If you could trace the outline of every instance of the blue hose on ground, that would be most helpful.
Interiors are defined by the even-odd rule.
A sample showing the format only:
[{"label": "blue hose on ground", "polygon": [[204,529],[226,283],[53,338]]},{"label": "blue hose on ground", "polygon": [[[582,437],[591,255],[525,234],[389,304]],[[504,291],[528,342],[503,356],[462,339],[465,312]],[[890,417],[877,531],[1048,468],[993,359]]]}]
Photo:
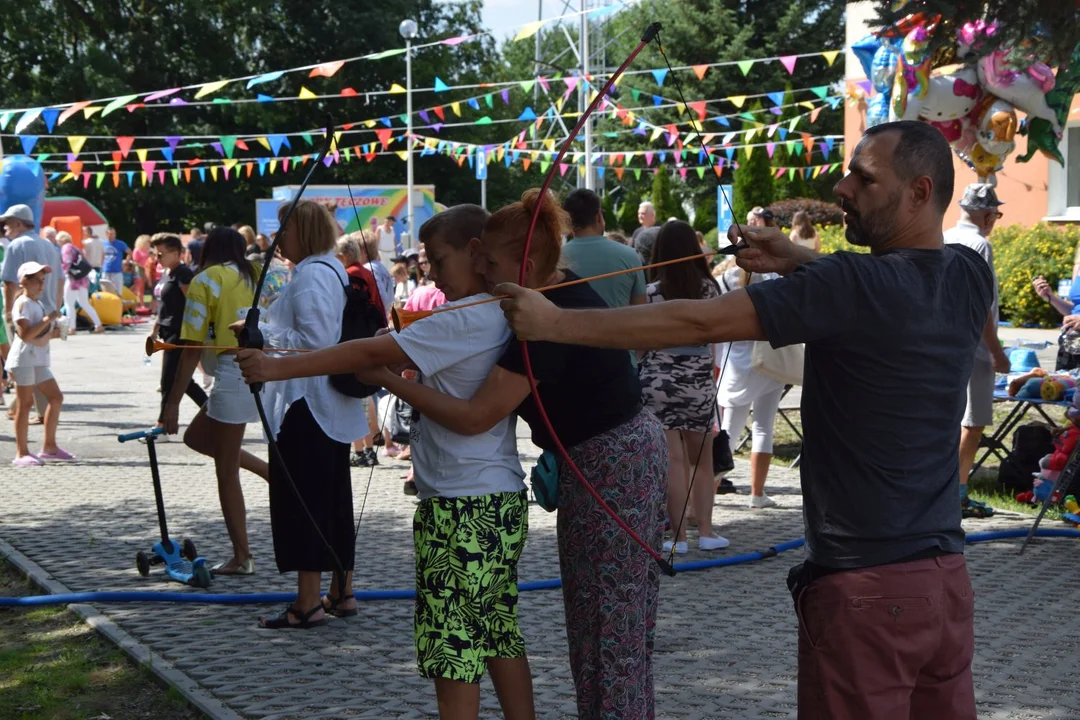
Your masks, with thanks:
[{"label": "blue hose on ground", "polygon": [[[238,605],[290,603],[295,599],[295,593],[216,594],[210,593],[128,591],[97,591],[50,595],[0,598],[0,607],[18,607],[67,604],[96,603],[160,603]],[[677,572],[688,572],[744,564],[770,558],[784,552],[802,547],[805,539],[800,538],[776,544],[765,550],[734,556],[677,564],[675,568]],[[411,589],[357,591],[355,596],[357,602],[414,599],[416,593]],[[968,534],[967,543],[975,543],[1025,537],[1030,530],[1015,529]],[[559,579],[519,583],[519,591],[525,592],[558,588],[562,586]],[[1036,531],[1036,537],[1075,538],[1080,539],[1080,529],[1053,529],[1047,528]]]}]

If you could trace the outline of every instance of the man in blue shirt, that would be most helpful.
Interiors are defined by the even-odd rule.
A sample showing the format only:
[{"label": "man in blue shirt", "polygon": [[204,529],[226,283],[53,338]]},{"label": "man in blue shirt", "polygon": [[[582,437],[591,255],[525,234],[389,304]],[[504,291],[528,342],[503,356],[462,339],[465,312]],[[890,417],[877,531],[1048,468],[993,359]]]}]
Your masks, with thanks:
[{"label": "man in blue shirt", "polygon": [[102,268],[104,278],[108,280],[114,285],[118,295],[122,295],[124,286],[123,273],[123,263],[130,254],[130,248],[125,242],[116,238],[116,230],[110,226],[107,230],[107,240],[105,244],[104,262]]}]

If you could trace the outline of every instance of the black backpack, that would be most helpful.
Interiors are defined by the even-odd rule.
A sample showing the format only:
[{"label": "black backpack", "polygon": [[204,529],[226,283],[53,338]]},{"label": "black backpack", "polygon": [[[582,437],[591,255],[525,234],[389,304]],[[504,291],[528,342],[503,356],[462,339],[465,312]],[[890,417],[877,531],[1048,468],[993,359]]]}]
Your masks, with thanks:
[{"label": "black backpack", "polygon": [[[347,275],[349,283],[341,283],[346,297],[342,318],[342,329],[339,343],[373,337],[379,329],[387,327],[387,320],[372,302],[366,288],[362,282]],[[330,376],[331,386],[339,392],[351,398],[368,398],[377,392],[382,388],[360,382],[352,372]],[[314,261],[329,267],[333,270],[333,266],[323,261]]]},{"label": "black backpack", "polygon": [[1031,491],[1033,487],[1033,474],[1040,471],[1039,463],[1044,456],[1054,452],[1053,438],[1049,429],[1043,424],[1028,424],[1018,427],[1014,436],[1012,450],[1000,464],[998,482],[1013,492]]}]

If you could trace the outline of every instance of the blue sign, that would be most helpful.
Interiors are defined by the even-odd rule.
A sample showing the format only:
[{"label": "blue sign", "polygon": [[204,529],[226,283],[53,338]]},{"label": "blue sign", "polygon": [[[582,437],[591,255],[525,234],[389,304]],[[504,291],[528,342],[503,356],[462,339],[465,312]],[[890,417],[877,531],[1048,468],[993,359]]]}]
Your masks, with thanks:
[{"label": "blue sign", "polygon": [[734,223],[734,219],[729,201],[733,201],[733,186],[729,185],[719,185],[718,190],[717,204],[718,210],[718,216],[717,225],[719,237],[726,237],[727,230]]},{"label": "blue sign", "polygon": [[476,176],[476,180],[487,180],[487,156],[485,148],[479,148],[476,152],[475,164]]}]

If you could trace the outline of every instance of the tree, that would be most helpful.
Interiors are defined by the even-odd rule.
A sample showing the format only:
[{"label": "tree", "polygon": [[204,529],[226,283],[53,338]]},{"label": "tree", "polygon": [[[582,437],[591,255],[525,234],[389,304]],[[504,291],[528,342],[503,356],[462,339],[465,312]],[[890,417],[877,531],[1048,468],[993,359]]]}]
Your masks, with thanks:
[{"label": "tree", "polygon": [[605,195],[602,201],[602,210],[606,228],[614,230],[618,228],[618,220],[615,209],[614,202],[614,195],[608,191]]},{"label": "tree", "polygon": [[763,148],[748,148],[737,153],[739,164],[734,174],[733,199],[732,199],[735,218],[738,222],[743,222],[748,213],[756,206],[766,207],[775,200],[775,191],[772,172],[767,154]]},{"label": "tree", "polygon": [[718,214],[717,199],[717,192],[715,187],[711,193],[703,196],[695,205],[695,213],[693,223],[694,230],[704,233],[717,227]]},{"label": "tree", "polygon": [[626,195],[618,213],[618,226],[621,231],[627,234],[633,233],[639,225],[637,217],[638,208],[641,202],[641,196],[637,193],[632,191]]},{"label": "tree", "polygon": [[650,198],[655,210],[657,225],[671,218],[685,219],[685,213],[673,194],[671,185],[672,181],[667,168],[662,166],[654,174],[651,194]]}]

